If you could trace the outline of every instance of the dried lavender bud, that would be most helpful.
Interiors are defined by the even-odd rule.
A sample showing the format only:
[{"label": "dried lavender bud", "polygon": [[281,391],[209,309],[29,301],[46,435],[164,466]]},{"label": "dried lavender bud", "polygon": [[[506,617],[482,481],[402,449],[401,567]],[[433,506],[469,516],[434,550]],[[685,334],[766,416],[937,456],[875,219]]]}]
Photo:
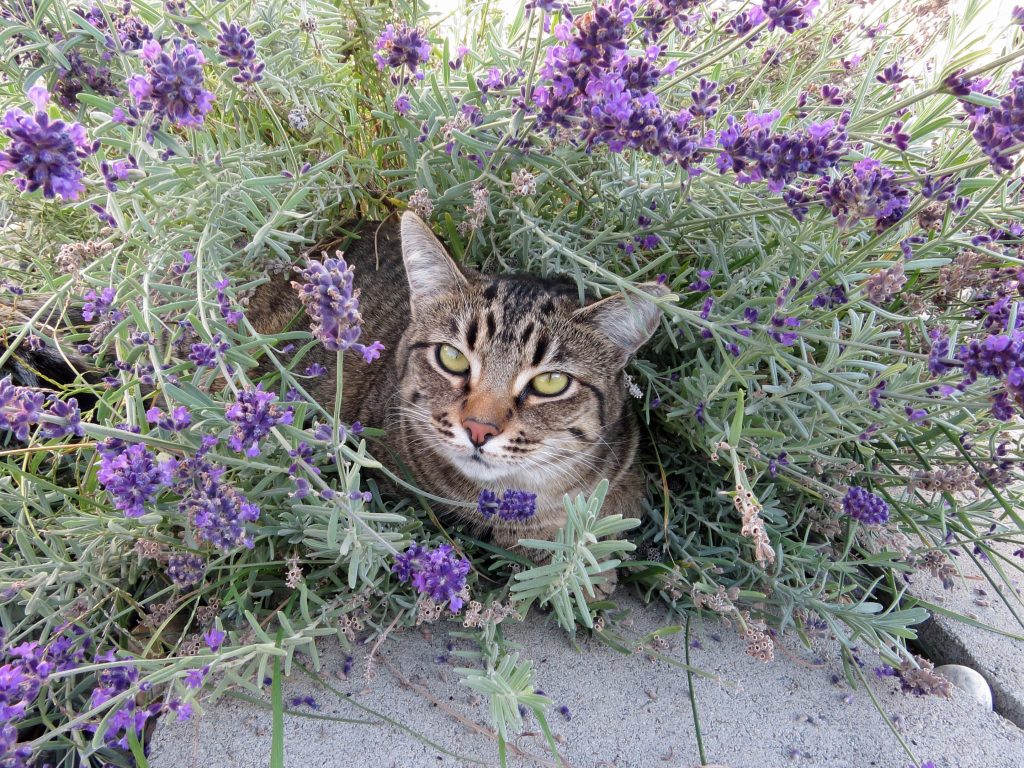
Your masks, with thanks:
[{"label": "dried lavender bud", "polygon": [[872,302],[877,305],[888,304],[901,290],[907,279],[905,275],[904,263],[900,261],[885,269],[879,271],[867,279],[864,284],[865,291]]}]

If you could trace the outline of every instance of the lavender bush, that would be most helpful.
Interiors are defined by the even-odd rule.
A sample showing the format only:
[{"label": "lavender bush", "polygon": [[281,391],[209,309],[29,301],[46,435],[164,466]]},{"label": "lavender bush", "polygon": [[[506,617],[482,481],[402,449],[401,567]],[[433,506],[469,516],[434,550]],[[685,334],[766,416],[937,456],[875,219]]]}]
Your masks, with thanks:
[{"label": "lavender bush", "polygon": [[[915,666],[907,644],[930,607],[905,591],[916,572],[929,571],[952,585],[958,562],[979,562],[996,584],[1024,565],[995,544],[1021,529],[1017,455],[1024,400],[1024,234],[1020,168],[1024,149],[1024,9],[1016,10],[995,50],[961,38],[962,17],[949,21],[950,52],[928,67],[906,18],[878,11],[852,23],[849,3],[811,0],[599,0],[592,6],[532,0],[508,20],[476,7],[453,36],[421,5],[226,0],[64,3],[4,2],[0,30],[11,54],[0,65],[0,255],[5,296],[5,323],[2,365],[27,348],[54,347],[55,326],[62,344],[98,361],[104,373],[43,391],[1,381],[0,764],[134,765],[152,717],[195,717],[202,690],[261,689],[273,667],[289,671],[297,652],[316,664],[315,639],[333,635],[360,657],[350,673],[373,676],[374,652],[355,649],[397,627],[438,620],[460,620],[479,642],[478,666],[462,670],[467,686],[487,694],[501,740],[513,733],[525,707],[543,721],[551,702],[533,691],[531,664],[505,652],[496,625],[539,602],[571,632],[579,625],[620,647],[656,648],[655,638],[622,639],[591,580],[623,561],[622,576],[684,615],[700,610],[732,619],[756,657],[770,660],[778,637],[827,634],[900,670]],[[604,494],[567,501],[571,521],[557,542],[526,543],[553,553],[548,571],[439,523],[428,507],[378,493],[362,429],[309,399],[306,386],[325,371],[302,360],[314,344],[360,349],[371,366],[380,344],[361,337],[350,272],[339,254],[304,251],[354,214],[379,215],[408,206],[430,221],[459,259],[485,270],[568,275],[601,295],[656,278],[673,289],[660,331],[631,367],[627,385],[648,423],[649,510],[641,522],[596,517]],[[246,298],[267,272],[304,263],[317,328],[260,336],[246,319]],[[529,492],[481,495],[479,513],[523,520],[534,511]],[[273,372],[254,380],[258,359]]]}]

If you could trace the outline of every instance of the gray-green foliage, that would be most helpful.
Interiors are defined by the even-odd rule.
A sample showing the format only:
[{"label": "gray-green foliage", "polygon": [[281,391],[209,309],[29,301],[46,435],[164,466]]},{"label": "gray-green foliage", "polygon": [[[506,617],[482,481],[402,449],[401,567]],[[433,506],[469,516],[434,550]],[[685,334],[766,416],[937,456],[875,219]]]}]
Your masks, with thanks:
[{"label": "gray-green foliage", "polygon": [[[892,168],[913,193],[905,217],[882,232],[863,222],[842,229],[827,209],[812,207],[802,222],[764,183],[741,184],[708,161],[699,176],[638,151],[585,146],[573,132],[536,130],[535,114],[522,109],[556,40],[537,14],[518,13],[504,26],[486,6],[474,6],[449,45],[421,3],[191,2],[183,19],[154,0],[133,6],[159,37],[192,36],[206,53],[205,84],[217,97],[202,129],[159,128],[147,143],[144,128],[113,120],[115,107],[125,105],[124,80],[142,69],[138,53],[118,49],[104,62],[104,25],[66,2],[36,0],[30,12],[0,17],[0,41],[16,53],[0,62],[0,109],[25,108],[28,85],[58,83],[72,50],[111,69],[119,96],[78,93],[77,108],[53,113],[80,122],[101,146],[84,164],[88,184],[79,202],[60,204],[0,183],[0,276],[47,302],[26,324],[4,329],[6,362],[50,314],[110,286],[126,316],[92,340],[100,363],[117,378],[109,387],[80,379],[61,394],[94,400],[81,439],[6,441],[0,450],[2,624],[9,644],[50,641],[69,625],[87,633],[95,650],[135,655],[139,679],[163,699],[195,697],[182,683],[186,671],[211,666],[207,689],[260,688],[273,660],[315,655],[314,639],[331,634],[344,643],[412,624],[425,603],[390,574],[395,554],[410,542],[454,542],[490,580],[470,577],[473,599],[548,606],[565,629],[601,627],[609,603],[588,600],[612,567],[683,615],[717,594],[722,614],[807,637],[823,625],[845,645],[865,644],[895,663],[928,607],[905,592],[902,577],[931,566],[956,571],[952,551],[982,562],[995,583],[1010,582],[1021,563],[991,545],[1019,531],[1019,421],[992,420],[986,381],[959,390],[956,370],[932,376],[927,363],[933,330],[958,343],[981,337],[989,270],[1024,265],[1014,225],[1022,216],[1019,173],[995,174],[943,79],[963,68],[1001,93],[1022,56],[1020,31],[997,43],[963,37],[965,17],[952,20],[950,54],[898,91],[875,79],[913,40],[899,15],[870,42],[843,28],[847,3],[835,2],[798,34],[764,33],[748,48],[704,15],[690,37],[670,25],[661,54],[681,67],[658,87],[668,109],[686,109],[702,76],[733,88],[704,127],[717,134],[750,111],[779,110],[784,131],[851,113],[848,146],[836,175],[868,154]],[[663,275],[674,293],[659,331],[629,369],[640,390],[650,502],[642,522],[597,516],[605,488],[566,504],[570,521],[556,542],[522,542],[552,559],[539,567],[447,526],[425,495],[382,495],[366,473],[381,468],[359,435],[338,436],[336,410],[308,401],[302,354],[282,364],[280,349],[316,343],[303,329],[261,337],[244,318],[232,327],[219,309],[216,284],[227,277],[230,306],[242,310],[248,290],[354,215],[379,216],[406,204],[417,189],[433,202],[431,222],[459,260],[485,270],[568,275],[590,294],[605,295]],[[97,478],[97,442],[114,438],[140,442],[160,456],[194,457],[203,435],[228,436],[226,411],[262,359],[271,361],[266,390],[297,393],[294,424],[278,424],[255,459],[217,448],[225,478],[262,508],[251,549],[215,550],[192,536],[174,493],[162,493],[139,518],[126,519]],[[110,717],[137,689],[94,707],[88,702],[97,672],[110,666],[89,654],[77,670],[55,673],[19,723],[24,741],[62,766],[128,761],[78,726]],[[500,624],[474,628],[485,669],[465,673],[467,685],[490,696],[495,725],[505,739],[519,724],[519,703],[542,715],[528,663],[505,653]],[[423,80],[394,86],[371,58],[383,25],[401,19],[425,27],[436,46]],[[233,84],[217,53],[217,22],[231,18],[249,26],[266,69],[258,85]],[[837,511],[845,487],[857,484],[885,498],[893,513],[888,527],[871,532]],[[927,228],[923,181],[951,174],[970,203],[959,213],[946,206]],[[169,435],[146,423],[152,393],[192,414],[191,430]],[[206,578],[191,589],[174,588],[164,571],[168,554],[202,554]],[[230,346],[213,370],[190,364],[185,321],[203,344],[221,336]],[[890,300],[873,300],[866,281],[901,262],[908,281]],[[113,191],[103,185],[99,166],[130,154],[139,164]],[[460,229],[479,188],[490,193],[484,227]],[[772,337],[775,312],[800,320],[792,345]],[[492,66],[519,79],[484,96],[479,83]],[[905,152],[879,138],[898,116],[911,139]],[[965,472],[967,487],[924,488],[941,470]],[[88,240],[95,247],[75,269],[61,269],[63,255]],[[841,287],[849,301],[817,307],[818,291]],[[213,627],[229,634],[222,649],[210,652],[201,636]],[[67,346],[89,341],[91,325],[61,335]],[[844,91],[842,106],[818,98],[825,83]],[[472,48],[459,69],[447,65],[463,40]],[[701,269],[714,273],[707,291],[691,289]],[[89,206],[101,206],[119,226],[106,229]],[[330,438],[304,427],[314,422],[335,425]],[[965,100],[993,107],[998,99],[978,92]],[[903,263],[900,245],[914,235],[913,258]],[[303,441],[313,449],[307,460],[288,455]],[[407,116],[393,107],[399,93],[410,96]],[[957,286],[953,266],[974,259]],[[479,121],[459,118],[466,106],[479,107]],[[180,271],[183,250],[196,254],[193,267]],[[296,494],[297,477],[311,483],[311,496]],[[121,3],[96,2],[110,18]],[[864,54],[848,74],[840,62]],[[999,597],[1020,606],[1013,589]]]},{"label": "gray-green foliage", "polygon": [[621,562],[618,556],[636,549],[633,543],[616,537],[638,526],[641,521],[614,514],[598,517],[608,490],[608,483],[605,479],[588,499],[580,495],[574,500],[566,496],[564,500],[567,517],[566,526],[558,532],[554,541],[521,539],[520,544],[527,549],[539,551],[534,558],[544,560],[545,564],[531,567],[517,574],[511,592],[515,602],[521,604],[520,612],[525,614],[535,601],[542,607],[550,605],[562,627],[573,633],[578,622],[593,629],[593,622],[588,602],[599,596],[595,590],[607,581]]}]

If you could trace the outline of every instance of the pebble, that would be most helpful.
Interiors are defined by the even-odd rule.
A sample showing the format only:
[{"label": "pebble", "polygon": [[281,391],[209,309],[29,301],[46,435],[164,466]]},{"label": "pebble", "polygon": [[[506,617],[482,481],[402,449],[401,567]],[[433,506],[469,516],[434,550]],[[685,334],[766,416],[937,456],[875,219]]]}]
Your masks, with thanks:
[{"label": "pebble", "polygon": [[940,674],[950,681],[953,685],[969,694],[973,699],[990,711],[993,709],[993,700],[991,690],[985,678],[978,672],[970,667],[952,664],[935,667],[935,672]]}]

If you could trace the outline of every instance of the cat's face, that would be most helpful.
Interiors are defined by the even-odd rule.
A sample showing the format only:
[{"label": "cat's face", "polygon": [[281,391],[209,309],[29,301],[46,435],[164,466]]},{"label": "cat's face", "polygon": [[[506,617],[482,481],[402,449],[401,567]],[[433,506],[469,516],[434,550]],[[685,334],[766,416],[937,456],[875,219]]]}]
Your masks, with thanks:
[{"label": "cat's face", "polygon": [[[403,252],[411,290],[412,317],[399,351],[400,408],[412,435],[408,450],[432,449],[446,458],[463,476],[480,485],[530,488],[549,480],[585,475],[589,453],[602,443],[607,427],[624,416],[622,369],[631,353],[650,336],[657,324],[658,311],[653,302],[616,296],[581,308],[575,285],[518,276],[491,278],[460,272],[422,222],[407,213],[402,222]],[[657,296],[658,287],[648,289]]]}]

